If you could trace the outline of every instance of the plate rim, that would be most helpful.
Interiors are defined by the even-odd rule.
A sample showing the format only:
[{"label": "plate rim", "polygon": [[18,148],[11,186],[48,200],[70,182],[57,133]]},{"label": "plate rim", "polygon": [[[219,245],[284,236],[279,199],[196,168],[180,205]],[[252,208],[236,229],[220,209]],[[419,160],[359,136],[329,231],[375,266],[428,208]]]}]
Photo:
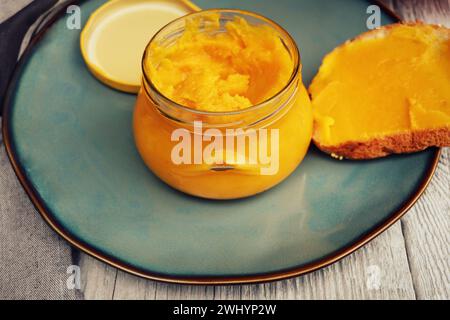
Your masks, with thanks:
[{"label": "plate rim", "polygon": [[[88,244],[66,229],[56,220],[37,191],[33,186],[17,156],[11,137],[12,133],[9,123],[12,108],[12,99],[23,68],[35,47],[53,23],[58,20],[67,7],[76,3],[82,3],[86,0],[71,0],[64,3],[55,9],[55,13],[44,25],[27,46],[16,66],[13,75],[10,79],[3,104],[2,127],[2,134],[8,158],[19,181],[37,210],[44,220],[57,234],[74,247],[93,257],[118,269],[146,279],[177,284],[206,285],[249,284],[281,280],[304,275],[326,267],[342,259],[365,245],[389,228],[410,210],[426,189],[433,177],[440,159],[442,148],[433,147],[434,152],[433,157],[425,175],[418,185],[415,191],[405,202],[402,206],[393,212],[382,222],[374,226],[362,236],[353,240],[350,244],[331,254],[320,259],[304,265],[276,271],[247,275],[213,276],[201,276],[173,275],[140,269],[101,251]],[[379,0],[372,1],[380,6],[385,12],[399,21],[401,21],[400,17],[393,12]]]}]

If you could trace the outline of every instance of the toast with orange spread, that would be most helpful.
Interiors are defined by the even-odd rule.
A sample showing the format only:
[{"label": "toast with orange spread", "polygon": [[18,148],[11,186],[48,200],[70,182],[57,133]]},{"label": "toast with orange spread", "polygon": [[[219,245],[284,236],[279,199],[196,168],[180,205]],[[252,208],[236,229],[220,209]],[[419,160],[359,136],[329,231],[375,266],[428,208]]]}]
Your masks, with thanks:
[{"label": "toast with orange spread", "polygon": [[417,23],[415,24],[396,24],[383,27],[363,34],[337,48],[325,57],[321,67],[309,88],[312,100],[314,116],[314,130],[313,141],[322,150],[338,158],[367,159],[381,157],[394,153],[408,153],[422,150],[430,146],[450,146],[450,29],[439,26]]}]

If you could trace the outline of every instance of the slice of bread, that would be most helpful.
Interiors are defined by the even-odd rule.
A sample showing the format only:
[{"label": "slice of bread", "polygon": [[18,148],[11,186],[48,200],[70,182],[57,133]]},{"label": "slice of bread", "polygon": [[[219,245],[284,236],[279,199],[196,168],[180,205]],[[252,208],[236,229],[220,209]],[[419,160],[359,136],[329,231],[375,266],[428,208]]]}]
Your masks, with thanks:
[{"label": "slice of bread", "polygon": [[321,68],[309,88],[312,100],[315,123],[313,141],[322,150],[338,158],[367,159],[381,157],[394,153],[408,153],[422,150],[430,146],[450,146],[450,29],[440,26],[417,23],[390,25],[365,33],[335,49],[324,58]]}]

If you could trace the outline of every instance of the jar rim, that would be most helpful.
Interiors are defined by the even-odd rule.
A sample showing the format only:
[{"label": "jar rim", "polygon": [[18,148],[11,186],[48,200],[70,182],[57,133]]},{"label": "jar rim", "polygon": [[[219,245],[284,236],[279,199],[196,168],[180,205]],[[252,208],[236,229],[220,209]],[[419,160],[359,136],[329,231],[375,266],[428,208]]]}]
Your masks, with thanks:
[{"label": "jar rim", "polygon": [[[298,75],[301,71],[301,56],[297,44],[290,34],[281,26],[273,20],[254,12],[239,9],[214,8],[193,12],[173,20],[164,26],[151,38],[144,51],[141,63],[144,85],[143,85],[146,95],[151,98],[147,89],[146,84],[159,96],[178,109],[198,115],[211,116],[228,116],[237,115],[258,110],[266,106],[288,91],[291,86],[296,80]],[[294,65],[292,73],[286,84],[276,93],[274,95],[263,101],[246,108],[232,111],[214,111],[200,110],[188,107],[178,103],[169,98],[157,88],[149,76],[146,70],[146,60],[150,46],[157,37],[169,27],[173,24],[188,18],[206,13],[233,13],[246,15],[264,21],[276,29],[281,35],[285,36],[291,43],[293,47],[293,55]]]}]

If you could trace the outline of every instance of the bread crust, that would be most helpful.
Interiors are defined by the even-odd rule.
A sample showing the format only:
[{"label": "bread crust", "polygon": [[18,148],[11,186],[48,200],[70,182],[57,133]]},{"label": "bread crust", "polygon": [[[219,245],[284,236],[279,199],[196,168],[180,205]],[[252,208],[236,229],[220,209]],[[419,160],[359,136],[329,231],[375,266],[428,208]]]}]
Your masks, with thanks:
[{"label": "bread crust", "polygon": [[330,154],[337,158],[344,157],[350,159],[360,160],[365,159],[372,159],[386,156],[391,154],[408,153],[421,151],[431,146],[444,147],[450,146],[450,128],[441,128],[439,129],[430,129],[419,131],[390,135],[380,138],[376,138],[366,141],[351,141],[340,144],[336,146],[326,146],[322,145],[317,141],[313,139],[316,146],[323,151]]},{"label": "bread crust", "polygon": [[[418,152],[432,146],[441,147],[450,147],[450,126],[441,128],[421,130],[389,135],[379,138],[374,138],[367,141],[350,141],[334,146],[329,146],[323,145],[313,137],[313,143],[321,150],[331,155],[335,158],[341,159],[344,158],[358,160],[379,158],[393,154]],[[347,41],[333,50],[330,55],[336,50],[354,41],[377,37],[386,35],[390,30],[400,25],[415,26],[425,24],[420,21],[413,23],[397,23],[381,27],[364,33],[352,39]],[[443,36],[450,38],[450,29],[440,25],[428,25],[443,32]]]}]

